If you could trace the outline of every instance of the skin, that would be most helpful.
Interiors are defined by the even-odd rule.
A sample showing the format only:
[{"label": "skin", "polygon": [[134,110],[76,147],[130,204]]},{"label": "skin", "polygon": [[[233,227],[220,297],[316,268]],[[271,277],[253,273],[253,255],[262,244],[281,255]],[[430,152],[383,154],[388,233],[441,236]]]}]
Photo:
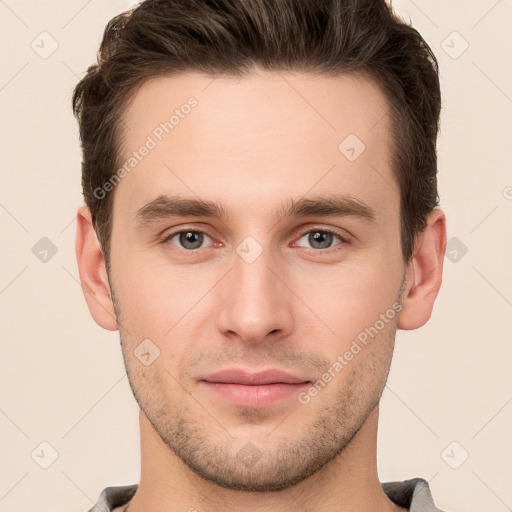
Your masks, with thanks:
[{"label": "skin", "polygon": [[[125,113],[124,157],[141,146],[155,127],[193,96],[199,104],[115,187],[110,277],[85,205],[78,210],[76,250],[82,287],[92,316],[102,328],[120,331],[122,351],[130,384],[140,407],[141,478],[138,490],[130,504],[130,512],[155,510],[242,511],[380,511],[403,510],[384,495],[377,475],[376,450],[379,402],[389,372],[397,329],[416,329],[428,322],[441,282],[446,237],[445,214],[439,209],[434,210],[416,244],[414,257],[406,267],[401,256],[399,229],[399,192],[390,164],[388,104],[378,86],[363,76],[325,77],[257,71],[241,79],[192,73],[150,80],[140,88]],[[283,369],[304,380],[316,382],[364,329],[372,325],[398,301],[403,307],[308,404],[301,404],[296,395],[261,408],[233,406],[198,380],[208,373],[235,367],[254,372],[269,368]],[[335,193],[346,193],[375,209],[374,224],[354,216],[273,217],[273,212],[291,200]],[[163,193],[221,203],[230,211],[228,220],[206,217],[167,217],[136,228],[136,211]],[[339,144],[352,132],[365,142],[366,150],[352,163],[338,150]],[[180,245],[179,236],[161,241],[179,229],[206,232],[201,248]],[[150,365],[143,365],[133,352],[144,339],[150,339],[161,353]],[[249,264],[235,250],[248,235],[257,240],[263,253]],[[327,248],[320,248],[308,235],[322,229],[334,229],[349,239],[328,238]],[[252,466],[245,463],[237,454],[249,441],[260,458]]]}]

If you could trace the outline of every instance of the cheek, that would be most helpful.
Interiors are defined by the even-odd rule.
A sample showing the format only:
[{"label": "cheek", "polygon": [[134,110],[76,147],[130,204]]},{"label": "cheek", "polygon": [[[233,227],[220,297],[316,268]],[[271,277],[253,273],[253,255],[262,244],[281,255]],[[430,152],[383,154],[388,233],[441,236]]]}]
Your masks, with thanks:
[{"label": "cheek", "polygon": [[351,340],[367,327],[372,325],[394,304],[400,280],[399,269],[392,269],[386,260],[380,257],[356,260],[336,265],[316,266],[304,267],[296,272],[293,278],[298,295],[304,303],[329,329],[339,345]]},{"label": "cheek", "polygon": [[161,273],[154,269],[149,272],[142,272],[132,277],[123,291],[123,314],[130,315],[130,319],[139,329],[143,327],[158,338],[163,338],[167,335],[171,335],[173,329],[187,313],[191,311],[195,304],[203,294],[198,286],[192,282],[189,276],[177,271],[172,272],[162,267]]},{"label": "cheek", "polygon": [[[154,265],[142,264],[138,265],[139,271],[132,275],[122,287],[121,309],[127,331],[125,337],[127,350],[133,352],[143,339],[149,339],[158,347],[159,355],[154,365],[146,370],[150,372],[156,372],[162,380],[164,389],[169,388],[174,393],[181,392],[172,376],[178,379],[178,371],[187,366],[191,357],[201,354],[209,340],[216,340],[215,317],[219,310],[214,293],[209,293],[215,283],[219,278],[214,269],[204,269],[200,272],[194,266],[163,264]],[[216,348],[220,351],[220,345]]]}]

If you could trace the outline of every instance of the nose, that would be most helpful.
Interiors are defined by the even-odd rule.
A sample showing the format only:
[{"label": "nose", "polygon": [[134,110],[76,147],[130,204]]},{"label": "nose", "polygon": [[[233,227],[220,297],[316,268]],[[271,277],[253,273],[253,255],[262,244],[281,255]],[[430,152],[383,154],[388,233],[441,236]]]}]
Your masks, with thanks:
[{"label": "nose", "polygon": [[247,343],[255,344],[265,342],[271,337],[275,340],[289,335],[293,328],[292,311],[292,302],[293,295],[285,283],[284,274],[270,255],[264,251],[255,261],[249,262],[237,254],[233,254],[233,268],[219,284],[220,302],[220,308],[216,322],[218,330],[225,336],[232,339],[238,338]]}]

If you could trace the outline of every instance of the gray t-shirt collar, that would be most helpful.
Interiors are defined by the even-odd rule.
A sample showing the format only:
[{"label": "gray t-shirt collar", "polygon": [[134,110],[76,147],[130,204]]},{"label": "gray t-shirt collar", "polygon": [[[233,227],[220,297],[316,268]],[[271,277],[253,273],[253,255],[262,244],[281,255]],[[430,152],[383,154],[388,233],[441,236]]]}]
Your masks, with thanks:
[{"label": "gray t-shirt collar", "polygon": [[[415,478],[403,481],[385,482],[381,484],[384,492],[393,502],[402,507],[409,509],[409,512],[443,512],[435,506],[427,480],[420,478]],[[133,497],[138,487],[138,484],[123,486],[114,486],[105,488],[101,493],[97,503],[89,512],[112,512],[112,510],[125,504]]]}]

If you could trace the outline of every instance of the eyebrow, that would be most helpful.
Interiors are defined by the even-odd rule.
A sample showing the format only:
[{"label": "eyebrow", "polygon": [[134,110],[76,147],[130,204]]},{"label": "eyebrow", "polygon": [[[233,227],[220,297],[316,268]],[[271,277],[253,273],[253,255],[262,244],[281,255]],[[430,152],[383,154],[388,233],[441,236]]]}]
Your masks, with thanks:
[{"label": "eyebrow", "polygon": [[[373,208],[358,199],[348,195],[332,195],[317,196],[309,198],[302,198],[298,200],[290,199],[287,205],[283,204],[274,212],[273,218],[275,222],[287,217],[302,217],[317,216],[340,217],[350,216],[358,218],[366,222],[372,223],[376,222],[376,214]],[[215,218],[225,221],[229,220],[229,211],[223,204],[192,198],[188,198],[177,195],[160,195],[139,209],[135,215],[135,227],[144,227],[156,221],[174,217],[202,217]]]}]

